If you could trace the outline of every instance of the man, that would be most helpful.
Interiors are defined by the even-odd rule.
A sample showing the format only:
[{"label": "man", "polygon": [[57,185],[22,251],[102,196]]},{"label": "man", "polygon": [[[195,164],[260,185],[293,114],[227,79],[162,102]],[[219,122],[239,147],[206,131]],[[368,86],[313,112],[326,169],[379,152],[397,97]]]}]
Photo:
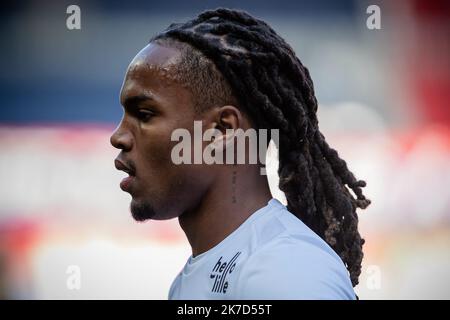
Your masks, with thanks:
[{"label": "man", "polygon": [[[362,193],[365,182],[356,179],[334,149],[330,148],[318,128],[317,104],[309,72],[301,63],[290,46],[264,22],[240,11],[218,9],[200,14],[197,18],[182,24],[174,24],[153,39],[132,61],[127,71],[121,93],[124,115],[120,124],[111,137],[111,144],[122,151],[115,161],[116,168],[130,174],[121,182],[121,188],[132,195],[130,210],[137,221],[178,218],[192,248],[192,254],[170,288],[169,299],[355,299],[352,286],[357,285],[361,267],[363,242],[357,228],[356,208],[366,208],[370,202]],[[287,207],[272,198],[266,176],[261,174],[261,161],[254,163],[212,164],[174,161],[174,150],[179,142],[172,134],[180,128],[194,134],[195,123],[201,121],[202,131],[215,130],[215,139],[192,141],[204,150],[214,143],[216,152],[226,152],[233,142],[235,130],[266,129],[279,129],[279,187],[286,195]],[[181,154],[191,161],[194,156]],[[245,152],[251,149],[247,143]]]}]

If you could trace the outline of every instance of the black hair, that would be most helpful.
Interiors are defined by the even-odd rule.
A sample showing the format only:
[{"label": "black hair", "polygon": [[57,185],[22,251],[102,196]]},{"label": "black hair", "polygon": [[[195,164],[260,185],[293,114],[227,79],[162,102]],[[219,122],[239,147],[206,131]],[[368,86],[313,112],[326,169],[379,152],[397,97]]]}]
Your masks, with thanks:
[{"label": "black hair", "polygon": [[[188,53],[184,65],[198,78],[190,81],[202,81],[201,85],[191,85],[196,90],[204,90],[195,94],[201,101],[196,101],[199,109],[226,102],[235,99],[242,111],[249,116],[256,128],[279,129],[279,187],[286,195],[288,210],[294,214],[329,244],[341,258],[348,269],[353,286],[357,286],[363,255],[362,247],[364,242],[359,233],[356,208],[365,209],[371,202],[363,195],[362,188],[366,186],[365,182],[357,179],[334,149],[329,146],[319,128],[316,114],[318,105],[309,71],[300,61],[291,47],[266,23],[242,11],[221,8],[203,12],[194,19],[184,23],[173,23],[165,31],[150,40],[155,42],[178,46]],[[204,77],[211,77],[214,73],[215,81],[205,81]]]}]

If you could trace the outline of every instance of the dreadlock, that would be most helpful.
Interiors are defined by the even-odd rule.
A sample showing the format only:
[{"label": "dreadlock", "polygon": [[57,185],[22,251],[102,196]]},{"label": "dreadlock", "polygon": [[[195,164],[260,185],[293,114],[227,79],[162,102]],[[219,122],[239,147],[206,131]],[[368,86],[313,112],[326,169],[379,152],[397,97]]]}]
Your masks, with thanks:
[{"label": "dreadlock", "polygon": [[[318,127],[317,111],[318,105],[309,71],[296,56],[294,50],[266,23],[242,11],[221,8],[203,12],[194,19],[184,23],[173,23],[162,33],[152,38],[151,42],[179,46],[184,52],[185,60],[181,65],[200,75],[199,80],[185,79],[185,81],[202,81],[201,85],[190,86],[198,90],[207,86],[216,86],[197,93],[205,100],[204,104],[209,106],[232,99],[227,92],[236,98],[240,109],[249,116],[256,128],[279,129],[279,187],[286,195],[288,210],[294,214],[330,245],[341,258],[348,269],[353,286],[357,286],[363,255],[362,248],[364,241],[358,231],[358,219],[356,208],[364,209],[371,203],[363,194],[362,189],[367,183],[356,179],[344,160],[340,158],[337,152],[329,146]],[[190,73],[180,72],[185,75]]]}]

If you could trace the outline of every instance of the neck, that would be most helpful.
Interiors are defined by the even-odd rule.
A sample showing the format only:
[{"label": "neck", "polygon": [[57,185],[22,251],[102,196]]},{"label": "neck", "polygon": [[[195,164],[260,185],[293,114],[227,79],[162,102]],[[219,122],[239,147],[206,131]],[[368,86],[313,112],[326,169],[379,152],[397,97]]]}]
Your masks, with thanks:
[{"label": "neck", "polygon": [[267,176],[259,175],[259,168],[255,166],[234,166],[221,173],[202,198],[200,202],[194,209],[184,212],[179,218],[180,225],[185,233],[192,248],[192,254],[194,257],[212,248],[219,243],[235,230],[253,213],[266,205],[268,201],[272,198],[267,180]]}]

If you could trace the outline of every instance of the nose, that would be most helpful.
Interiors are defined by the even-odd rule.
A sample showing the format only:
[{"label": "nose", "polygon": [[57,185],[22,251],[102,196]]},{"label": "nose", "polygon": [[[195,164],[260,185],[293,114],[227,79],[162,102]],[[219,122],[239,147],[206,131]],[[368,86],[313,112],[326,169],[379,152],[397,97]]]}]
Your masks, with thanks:
[{"label": "nose", "polygon": [[127,129],[126,128],[123,121],[121,121],[121,122],[110,137],[110,142],[113,147],[126,151],[127,151],[131,150],[133,142],[132,136],[131,132]]}]

